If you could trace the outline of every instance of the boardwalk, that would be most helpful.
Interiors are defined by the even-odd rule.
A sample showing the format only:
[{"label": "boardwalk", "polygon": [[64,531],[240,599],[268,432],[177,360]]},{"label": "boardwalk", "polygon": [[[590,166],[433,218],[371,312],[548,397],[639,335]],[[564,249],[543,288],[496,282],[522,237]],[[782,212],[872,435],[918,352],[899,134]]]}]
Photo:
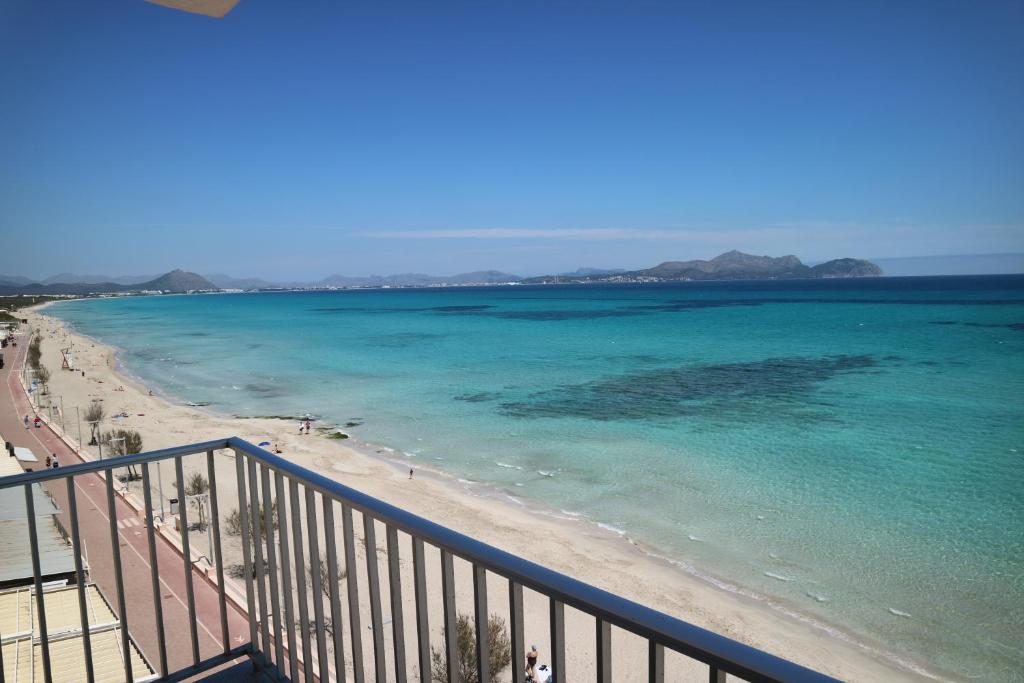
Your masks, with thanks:
[{"label": "boardwalk", "polygon": [[[119,497],[115,497],[118,536],[127,602],[127,621],[130,634],[154,667],[160,667],[145,519]],[[76,453],[46,427],[25,429],[21,417],[35,415],[17,377],[27,345],[27,338],[23,335],[17,348],[5,349],[8,364],[0,373],[0,433],[16,445],[31,448],[41,460],[48,454],[57,454],[62,465],[82,462]],[[77,509],[84,551],[88,559],[90,580],[95,583],[116,611],[118,603],[115,587],[105,480],[95,473],[75,478]],[[185,574],[183,556],[168,542],[157,534],[157,557],[169,672],[192,665],[190,620],[186,603]],[[194,569],[194,578],[198,641],[201,660],[220,654],[223,650],[217,591]],[[246,614],[228,602],[228,632],[230,648],[247,643],[249,630]],[[62,511],[59,518],[69,528],[66,484],[54,482],[44,486]]]}]

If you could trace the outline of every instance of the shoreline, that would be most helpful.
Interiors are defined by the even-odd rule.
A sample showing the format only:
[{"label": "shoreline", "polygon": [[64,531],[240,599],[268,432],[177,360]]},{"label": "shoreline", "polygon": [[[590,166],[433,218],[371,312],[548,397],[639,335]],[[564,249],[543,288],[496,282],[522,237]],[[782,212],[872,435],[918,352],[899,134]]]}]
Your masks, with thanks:
[{"label": "shoreline", "polygon": [[[703,627],[846,680],[919,680],[938,677],[935,673],[858,640],[840,628],[800,613],[797,609],[698,570],[683,559],[662,556],[642,542],[587,517],[520,500],[496,486],[462,480],[432,466],[411,462],[398,451],[352,438],[336,441],[319,434],[297,436],[293,420],[225,415],[207,407],[178,404],[179,397],[153,391],[118,360],[118,349],[74,330],[69,323],[43,312],[52,301],[26,310],[37,329],[55,328],[76,346],[76,365],[88,358],[91,364],[87,382],[77,382],[107,401],[107,405],[119,401],[146,405],[145,412],[129,412],[127,425],[145,435],[147,450],[199,439],[183,436],[182,421],[203,426],[216,437],[226,436],[223,429],[253,441],[268,440],[248,434],[275,435],[287,458],[305,467],[316,468],[350,486],[431,519],[443,519],[446,525],[524,557],[536,551],[523,543],[521,529],[528,528],[557,548],[572,548],[571,554],[588,562],[545,561],[548,566]],[[44,335],[44,358],[51,367],[51,394],[83,396],[72,389],[77,373],[61,372],[52,347],[46,352]],[[410,466],[417,472],[415,496],[402,483]],[[609,566],[598,568],[592,559],[596,554]],[[133,419],[152,415],[152,420]]]}]

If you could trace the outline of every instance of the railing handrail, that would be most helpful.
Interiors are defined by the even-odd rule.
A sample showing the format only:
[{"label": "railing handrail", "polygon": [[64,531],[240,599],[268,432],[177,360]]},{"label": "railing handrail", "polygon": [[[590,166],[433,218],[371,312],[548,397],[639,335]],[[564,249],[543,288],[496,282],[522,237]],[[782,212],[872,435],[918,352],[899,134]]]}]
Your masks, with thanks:
[{"label": "railing handrail", "polygon": [[492,546],[358,491],[325,476],[300,466],[237,437],[222,439],[0,478],[0,490],[11,487],[228,448],[253,458],[268,468],[326,496],[499,575],[597,618],[724,671],[752,681],[832,681],[836,679],[593,586]]}]

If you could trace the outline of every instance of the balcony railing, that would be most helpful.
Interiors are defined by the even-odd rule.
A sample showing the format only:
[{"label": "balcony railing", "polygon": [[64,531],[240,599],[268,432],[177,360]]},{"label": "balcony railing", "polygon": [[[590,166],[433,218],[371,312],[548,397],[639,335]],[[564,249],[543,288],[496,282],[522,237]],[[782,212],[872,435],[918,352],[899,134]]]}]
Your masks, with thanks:
[{"label": "balcony railing", "polygon": [[[634,668],[615,680],[638,678],[660,683],[673,663],[690,660],[688,672],[698,661],[711,682],[725,681],[727,674],[747,681],[828,681],[829,677],[559,573],[371,497],[237,438],[231,438],[0,478],[0,491],[21,487],[25,493],[36,608],[44,680],[53,681],[52,635],[47,632],[33,488],[38,483],[67,492],[67,530],[74,554],[80,624],[88,624],[86,582],[75,481],[81,477],[104,477],[113,571],[113,595],[107,595],[119,618],[124,680],[134,681],[130,638],[138,629],[129,621],[118,529],[114,471],[140,466],[144,497],[141,505],[150,560],[149,595],[132,594],[130,601],[152,601],[155,651],[145,652],[161,679],[180,680],[245,655],[269,677],[311,681],[347,680],[406,683],[414,674],[423,683],[432,681],[432,644],[451,683],[460,679],[455,570],[457,560],[471,570],[475,665],[481,682],[495,679],[500,672],[488,670],[489,579],[502,587],[500,601],[509,629],[512,683],[524,683],[525,632],[544,632],[554,682],[584,680],[583,670],[572,671],[565,653],[588,653],[587,677],[605,683],[612,681],[613,627],[644,640],[646,674]],[[184,459],[203,454],[209,486],[208,515],[211,551],[206,574],[216,597],[214,632],[221,653],[201,660],[195,581],[202,580],[189,540],[189,504],[179,504],[177,514],[189,628],[187,638],[191,664],[169,672],[157,546],[150,464],[173,460],[177,491],[185,491]],[[222,534],[225,507],[237,505],[245,595],[227,580]],[[216,451],[232,451],[237,498],[218,500]],[[228,625],[231,599],[241,603],[248,617],[248,642],[233,644]],[[523,591],[531,591],[547,602],[542,624],[527,623]],[[566,607],[590,616],[593,630],[566,629]],[[357,563],[356,513],[360,516],[366,557],[364,578]],[[83,628],[84,678],[93,681],[89,628]],[[411,581],[401,556],[411,548]],[[429,611],[431,597],[441,601],[440,614]],[[383,530],[385,553],[378,551],[377,531]],[[361,622],[363,611],[369,612],[369,631]],[[360,610],[360,600],[369,600],[368,610]],[[342,583],[348,609],[343,614]],[[323,552],[326,569],[318,572]],[[390,629],[383,615],[390,611]],[[368,633],[372,645],[361,640]]]}]

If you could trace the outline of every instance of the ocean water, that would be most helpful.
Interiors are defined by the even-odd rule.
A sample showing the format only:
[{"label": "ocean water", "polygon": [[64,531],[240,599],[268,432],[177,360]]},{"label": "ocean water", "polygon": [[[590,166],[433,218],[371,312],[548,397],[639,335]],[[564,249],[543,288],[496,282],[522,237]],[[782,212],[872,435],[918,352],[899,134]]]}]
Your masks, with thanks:
[{"label": "ocean water", "polygon": [[844,636],[946,677],[1018,680],[1024,664],[1024,275],[656,285],[474,288],[150,297],[65,302],[49,309],[78,330],[119,347],[125,368],[166,393],[233,415],[315,414],[332,424],[361,423],[347,430],[363,441],[390,447],[414,465],[427,465],[618,531],[685,568],[831,627]]}]

